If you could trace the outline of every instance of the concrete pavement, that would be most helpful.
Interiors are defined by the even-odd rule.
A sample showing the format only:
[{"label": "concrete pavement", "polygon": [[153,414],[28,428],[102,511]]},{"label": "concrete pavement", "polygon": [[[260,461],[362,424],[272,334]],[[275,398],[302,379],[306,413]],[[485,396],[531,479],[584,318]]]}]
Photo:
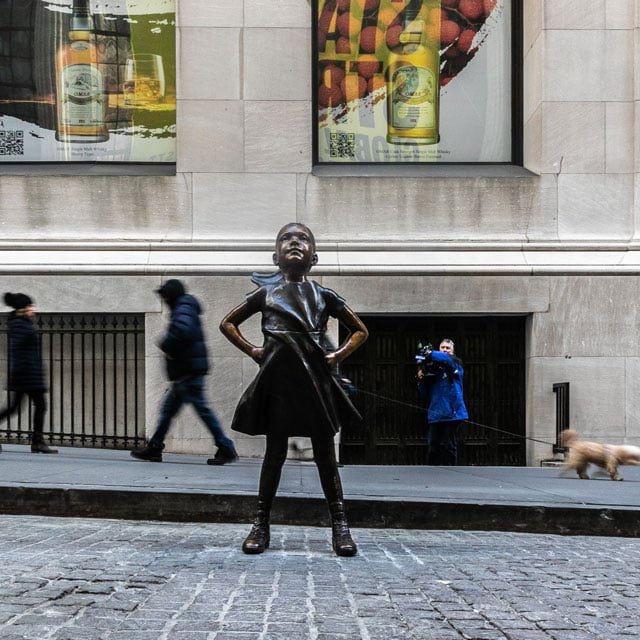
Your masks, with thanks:
[{"label": "concrete pavement", "polygon": [[[341,468],[349,515],[353,525],[372,527],[493,530],[640,536],[640,467],[623,467],[624,482],[614,482],[592,468],[593,481],[579,481],[576,476],[561,477],[558,468],[353,466]],[[173,521],[248,522],[252,517],[261,461],[247,458],[223,467],[206,466],[204,456],[166,454],[164,463],[147,463],[133,460],[126,451],[61,448],[59,456],[32,455],[25,446],[5,445],[0,456],[0,514],[100,517]],[[274,521],[292,524],[326,525],[327,513],[314,463],[286,462],[274,512]]]}]

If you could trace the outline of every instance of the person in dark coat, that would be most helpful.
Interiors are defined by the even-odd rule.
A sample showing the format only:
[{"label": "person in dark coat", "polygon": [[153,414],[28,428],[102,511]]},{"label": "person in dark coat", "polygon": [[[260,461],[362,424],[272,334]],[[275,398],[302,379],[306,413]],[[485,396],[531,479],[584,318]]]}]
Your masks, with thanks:
[{"label": "person in dark coat", "polygon": [[430,352],[428,356],[430,375],[426,375],[422,367],[417,372],[419,394],[423,397],[428,396],[429,402],[427,413],[429,454],[428,452],[428,465],[457,465],[458,454],[457,432],[461,423],[469,418],[463,397],[463,378],[464,374],[463,363],[454,353],[454,341],[445,337],[441,342],[438,351]]},{"label": "person in dark coat", "polygon": [[[340,556],[354,556],[358,551],[351,536],[345,515],[343,492],[335,455],[334,437],[342,425],[361,418],[341,385],[337,370],[338,364],[366,340],[368,333],[363,323],[338,294],[307,278],[308,271],[318,262],[313,234],[304,224],[290,223],[278,232],[273,260],[280,270],[268,276],[254,274],[253,281],[260,286],[225,317],[220,326],[222,332],[233,344],[259,364],[259,372],[242,396],[235,411],[232,430],[251,435],[266,435],[266,450],[260,477],[257,515],[253,526],[242,547],[245,554],[263,553],[270,543],[270,512],[288,450],[288,437],[293,436],[310,436],[321,483],[331,513],[333,549]],[[256,313],[262,313],[263,346],[255,346],[242,335],[238,326]],[[336,349],[325,339],[329,316],[339,319],[351,332],[346,341]]]},{"label": "person in dark coat", "polygon": [[47,408],[45,396],[47,389],[45,380],[38,332],[33,323],[35,315],[35,307],[31,298],[27,294],[6,292],[4,296],[5,304],[13,308],[8,320],[9,366],[8,388],[12,395],[9,406],[0,412],[0,422],[19,409],[25,395],[29,397],[34,406],[33,421],[33,430],[31,438],[31,451],[35,453],[55,454],[59,452],[45,444],[43,433],[44,417]]},{"label": "person in dark coat", "polygon": [[213,437],[218,449],[214,457],[207,460],[208,464],[220,465],[234,461],[238,458],[233,441],[227,437],[217,417],[208,405],[204,395],[205,377],[209,370],[208,355],[200,319],[201,306],[195,297],[186,293],[186,289],[180,280],[170,279],[156,291],[171,310],[170,322],[165,335],[159,346],[164,353],[168,377],[172,384],[164,399],[155,433],[145,447],[132,450],[130,455],[141,460],[161,462],[165,439],[172,420],[184,404],[192,404],[201,419]]}]

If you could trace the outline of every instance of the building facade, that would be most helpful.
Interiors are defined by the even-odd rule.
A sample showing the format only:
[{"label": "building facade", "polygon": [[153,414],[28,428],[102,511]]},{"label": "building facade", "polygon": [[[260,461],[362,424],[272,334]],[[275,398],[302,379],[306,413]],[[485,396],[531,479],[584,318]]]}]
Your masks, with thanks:
[{"label": "building facade", "polygon": [[[523,399],[516,409],[522,435],[532,438],[523,449],[525,464],[534,465],[551,454],[555,434],[554,382],[571,382],[571,425],[590,438],[640,445],[640,318],[636,301],[640,292],[640,6],[639,0],[523,0],[523,169],[494,165],[414,167],[314,168],[312,158],[312,21],[309,0],[178,0],[177,164],[175,176],[77,174],[72,167],[57,174],[35,167],[0,167],[0,267],[3,290],[30,292],[41,313],[128,313],[145,314],[144,411],[147,429],[152,430],[165,384],[162,357],[155,344],[168,318],[154,291],[168,277],[180,277],[203,303],[214,372],[207,379],[213,404],[228,429],[237,400],[256,372],[256,365],[236,351],[217,330],[220,319],[252,289],[248,274],[269,268],[275,232],[287,221],[302,221],[317,233],[320,260],[314,277],[345,296],[352,308],[373,322],[372,340],[386,331],[384,320],[469,320],[521,318],[516,340]],[[202,453],[212,450],[208,435],[190,411],[183,411],[167,442],[168,451]],[[492,377],[478,383],[492,386],[493,404],[508,404],[518,385],[505,374],[498,385]],[[234,434],[240,455],[259,455],[263,442]],[[476,421],[509,429],[496,406]],[[259,322],[254,318],[246,324],[249,337],[260,339]],[[500,349],[506,339],[494,328],[493,348]],[[369,390],[383,392],[382,382]]]}]

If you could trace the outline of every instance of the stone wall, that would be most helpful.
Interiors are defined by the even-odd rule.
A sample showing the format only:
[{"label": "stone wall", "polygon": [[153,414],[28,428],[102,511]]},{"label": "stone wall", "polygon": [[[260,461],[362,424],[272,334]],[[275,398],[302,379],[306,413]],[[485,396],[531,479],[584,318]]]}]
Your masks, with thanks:
[{"label": "stone wall", "polygon": [[[345,294],[356,310],[380,313],[519,313],[528,315],[527,431],[535,437],[549,438],[554,426],[552,381],[572,381],[572,417],[577,427],[590,436],[640,442],[634,387],[639,359],[634,302],[640,268],[637,256],[640,215],[640,103],[640,0],[524,0],[524,153],[530,176],[498,177],[459,174],[455,177],[324,177],[311,173],[311,57],[310,6],[308,0],[179,0],[178,157],[176,177],[4,176],[0,182],[0,269],[5,287],[32,291],[42,311],[133,311],[147,313],[147,425],[152,428],[163,387],[162,361],[154,343],[167,318],[153,292],[164,277],[184,276],[193,292],[203,300],[215,371],[208,381],[214,404],[228,427],[237,397],[253,375],[256,367],[232,348],[216,330],[220,319],[250,288],[247,264],[267,264],[274,231],[290,219],[307,222],[317,233],[329,266],[319,276]],[[172,451],[209,451],[208,437],[190,411],[184,411],[168,443]],[[152,242],[165,251],[162,257],[128,253],[139,242]],[[207,266],[207,248],[227,251],[215,268]],[[551,455],[541,444],[529,448],[529,463]],[[258,453],[260,442],[241,441],[241,453]],[[45,253],[37,253],[41,241],[61,243]],[[87,251],[72,260],[64,243]],[[29,242],[34,256],[17,262]],[[426,289],[430,303],[415,302]],[[523,256],[523,247],[532,248],[536,255]],[[257,321],[249,330],[258,339]],[[453,259],[463,265],[456,274]]]},{"label": "stone wall", "polygon": [[524,178],[391,178],[387,179],[325,178],[311,176],[311,53],[310,8],[307,0],[179,1],[178,175],[174,177],[4,177],[0,186],[0,217],[5,238],[238,240],[267,239],[282,222],[295,218],[314,224],[322,238],[372,240],[404,239],[423,240],[630,240],[636,236],[637,206],[634,201],[637,164],[635,125],[639,90],[635,75],[637,21],[634,0],[525,0],[524,114],[526,166],[541,175]]}]

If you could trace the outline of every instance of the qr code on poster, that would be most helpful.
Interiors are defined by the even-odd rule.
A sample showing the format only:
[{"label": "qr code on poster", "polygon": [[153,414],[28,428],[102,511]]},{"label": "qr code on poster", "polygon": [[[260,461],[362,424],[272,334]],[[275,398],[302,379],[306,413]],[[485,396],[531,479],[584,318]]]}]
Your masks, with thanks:
[{"label": "qr code on poster", "polygon": [[330,156],[340,158],[355,158],[355,134],[351,133],[337,132],[332,132],[330,135]]},{"label": "qr code on poster", "polygon": [[0,156],[13,155],[24,155],[24,131],[20,130],[4,130],[0,129]]}]

